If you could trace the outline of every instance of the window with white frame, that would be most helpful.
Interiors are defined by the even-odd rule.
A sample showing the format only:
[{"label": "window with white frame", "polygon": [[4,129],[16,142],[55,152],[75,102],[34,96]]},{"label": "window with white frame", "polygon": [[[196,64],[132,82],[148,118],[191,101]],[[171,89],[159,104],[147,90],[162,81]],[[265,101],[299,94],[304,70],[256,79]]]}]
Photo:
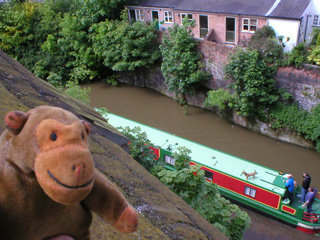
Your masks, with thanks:
[{"label": "window with white frame", "polygon": [[193,18],[193,15],[191,14],[182,13],[181,16],[181,24],[183,22],[184,18],[188,18],[191,22]]},{"label": "window with white frame", "polygon": [[259,20],[255,19],[244,18],[243,21],[242,27],[242,31],[249,32],[255,32],[257,29],[257,25],[258,21]]},{"label": "window with white frame", "polygon": [[166,163],[167,163],[171,165],[175,165],[175,158],[168,155],[164,155],[165,164]]},{"label": "window with white frame", "polygon": [[171,11],[165,11],[164,14],[164,21],[167,23],[173,23],[173,12]]},{"label": "window with white frame", "polygon": [[213,172],[205,170],[205,178],[210,181],[214,180],[213,179]]},{"label": "window with white frame", "polygon": [[137,9],[135,10],[136,20],[137,21],[144,21],[144,19],[143,10]]},{"label": "window with white frame", "polygon": [[313,25],[320,25],[319,19],[319,15],[314,15],[313,21]]},{"label": "window with white frame", "polygon": [[256,189],[251,188],[247,186],[245,186],[245,189],[244,194],[254,198],[256,197]]}]

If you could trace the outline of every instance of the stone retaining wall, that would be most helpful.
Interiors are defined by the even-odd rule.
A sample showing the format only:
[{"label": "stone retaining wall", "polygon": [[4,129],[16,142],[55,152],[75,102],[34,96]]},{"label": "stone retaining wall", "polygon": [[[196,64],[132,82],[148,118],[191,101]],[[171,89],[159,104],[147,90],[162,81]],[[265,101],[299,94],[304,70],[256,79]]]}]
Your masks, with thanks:
[{"label": "stone retaining wall", "polygon": [[[320,69],[307,66],[303,69],[298,69],[291,67],[285,67],[279,68],[278,72],[274,75],[277,87],[285,88],[299,103],[302,108],[309,110],[320,102]],[[235,48],[230,47],[210,41],[199,41],[199,49],[203,54],[203,58],[207,71],[211,72],[213,77],[211,81],[204,86],[210,89],[226,88],[230,85],[231,81],[224,78],[224,67],[227,62],[229,54],[235,51]],[[168,92],[159,65],[151,68],[146,68],[136,71],[120,72],[118,75],[120,82],[139,87],[146,87],[173,98],[175,94]],[[280,134],[270,128],[268,124],[257,121],[251,122],[244,117],[238,116],[233,112],[224,113],[224,117],[237,124],[270,137],[303,146],[309,148],[314,148],[313,143],[302,138],[290,132]],[[204,108],[203,103],[206,97],[206,93],[207,89],[198,89],[193,96],[187,95],[187,104],[194,106]]]}]

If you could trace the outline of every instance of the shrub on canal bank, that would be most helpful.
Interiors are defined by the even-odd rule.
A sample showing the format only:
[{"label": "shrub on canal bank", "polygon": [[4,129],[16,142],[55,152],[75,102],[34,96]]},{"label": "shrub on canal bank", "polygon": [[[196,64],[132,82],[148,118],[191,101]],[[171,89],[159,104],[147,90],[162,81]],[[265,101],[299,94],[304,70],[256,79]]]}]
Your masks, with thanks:
[{"label": "shrub on canal bank", "polygon": [[124,10],[122,14],[122,21],[117,20],[115,21],[111,21],[107,20],[93,25],[90,30],[94,33],[92,37],[94,53],[103,60],[103,64],[114,71],[119,71],[134,70],[140,67],[145,67],[155,62],[160,56],[159,45],[155,43],[157,39],[155,23],[148,25],[143,22],[136,22],[130,23],[127,21],[128,17],[127,10]]},{"label": "shrub on canal bank", "polygon": [[272,70],[261,55],[257,50],[247,51],[240,49],[235,54],[231,55],[230,59],[226,67],[226,71],[227,77],[234,79],[231,87],[234,93],[234,97],[232,101],[229,102],[228,106],[237,110],[240,115],[251,118],[256,117],[263,119],[265,115],[265,109],[274,105],[279,99],[277,89],[275,86],[275,81],[272,77]]},{"label": "shrub on canal bank", "polygon": [[162,44],[160,47],[162,55],[162,59],[161,70],[165,79],[165,83],[169,91],[174,92],[176,98],[181,105],[186,105],[185,95],[194,91],[194,89],[202,83],[208,80],[211,76],[205,71],[202,68],[201,60],[202,56],[196,49],[197,45],[196,41],[191,34],[191,28],[194,27],[195,22],[185,18],[181,27],[177,23],[171,28],[168,29],[168,33],[163,36]]},{"label": "shrub on canal bank", "polygon": [[269,115],[271,127],[281,132],[282,131],[288,128],[293,131],[298,135],[300,135],[306,139],[314,142],[316,151],[320,152],[320,128],[319,124],[320,120],[320,105],[315,106],[310,112],[299,108],[298,104],[286,105],[282,103],[278,103],[275,107],[271,109]]},{"label": "shrub on canal bank", "polygon": [[0,47],[10,55],[20,62],[37,76],[45,80],[55,78],[59,85],[63,86],[70,80],[80,82],[89,82],[94,79],[106,77],[114,70],[132,70],[138,67],[143,67],[156,61],[160,55],[158,44],[154,44],[157,38],[154,26],[138,22],[131,24],[127,20],[120,21],[115,19],[120,19],[120,11],[125,1],[121,0],[108,1],[94,0],[83,1],[77,0],[49,0],[40,3],[35,1],[16,1],[0,5]]}]

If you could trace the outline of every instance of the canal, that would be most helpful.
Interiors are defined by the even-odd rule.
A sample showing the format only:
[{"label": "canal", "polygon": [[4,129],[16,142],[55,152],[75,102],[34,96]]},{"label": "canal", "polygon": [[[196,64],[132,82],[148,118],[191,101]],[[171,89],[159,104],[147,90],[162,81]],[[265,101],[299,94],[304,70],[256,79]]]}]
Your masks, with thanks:
[{"label": "canal", "polygon": [[[105,107],[111,112],[119,115],[154,127],[233,155],[268,167],[284,173],[292,173],[296,181],[301,185],[303,172],[309,172],[312,178],[311,185],[320,190],[320,175],[318,178],[318,172],[320,168],[320,155],[314,151],[266,137],[236,125],[208,111],[194,107],[188,107],[189,114],[185,115],[181,107],[171,99],[154,91],[143,88],[138,88],[125,85],[114,87],[102,82],[98,82],[82,86],[92,88],[90,95],[92,107]],[[263,216],[247,209],[243,209],[247,211],[252,219],[252,223],[250,228],[244,235],[244,240],[271,240],[320,239],[312,235],[308,235],[279,222]]]}]

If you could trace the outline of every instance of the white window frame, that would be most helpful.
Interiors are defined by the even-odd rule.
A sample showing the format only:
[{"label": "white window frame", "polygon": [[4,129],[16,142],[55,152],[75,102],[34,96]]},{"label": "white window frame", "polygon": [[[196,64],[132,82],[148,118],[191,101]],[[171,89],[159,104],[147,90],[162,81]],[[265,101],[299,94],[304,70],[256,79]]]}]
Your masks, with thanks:
[{"label": "white window frame", "polygon": [[165,154],[164,157],[165,163],[169,164],[174,166],[175,164],[175,158],[171,156]]},{"label": "white window frame", "polygon": [[314,15],[313,20],[313,26],[319,26],[320,24],[319,19],[319,15]]},{"label": "white window frame", "polygon": [[136,21],[144,21],[144,19],[143,10],[137,9],[135,9]]},{"label": "white window frame", "polygon": [[[181,25],[183,23],[183,19],[186,17],[188,17],[190,22],[191,21],[193,20],[193,14],[187,13],[181,13]],[[191,19],[190,17],[189,19],[189,15],[191,15]]]},{"label": "white window frame", "polygon": [[[213,180],[213,172],[205,170],[204,169],[205,173],[205,177],[207,181],[208,180],[212,182]],[[206,176],[206,173],[212,174],[212,177],[211,178]]]},{"label": "white window frame", "polygon": [[[254,18],[243,18],[242,21],[242,31],[244,32],[255,33],[258,27],[258,19]],[[255,30],[251,30],[252,25],[253,26],[255,26]],[[257,22],[254,24],[252,24],[252,20],[254,20]],[[248,26],[248,30],[244,29],[244,26]],[[249,23],[245,24],[245,20],[249,21],[247,22]]]},{"label": "white window frame", "polygon": [[[239,29],[235,26],[237,26],[237,18],[229,16],[225,16],[225,25],[226,23],[225,29],[226,33],[225,31],[226,36],[224,37],[226,37],[225,42],[229,44],[236,44],[237,42],[237,37],[238,33],[237,35]],[[228,41],[227,38],[227,23],[228,19],[234,19],[234,41]],[[229,32],[231,32],[230,30]]]},{"label": "white window frame", "polygon": [[253,188],[246,186],[245,185],[244,194],[253,198],[256,198],[256,194],[257,190]]},{"label": "white window frame", "polygon": [[171,11],[164,11],[164,19],[165,23],[173,23],[173,12]]},{"label": "white window frame", "polygon": [[159,15],[159,11],[157,10],[151,10],[151,19],[153,22],[153,12],[157,12],[158,14],[158,22],[160,22]]}]

